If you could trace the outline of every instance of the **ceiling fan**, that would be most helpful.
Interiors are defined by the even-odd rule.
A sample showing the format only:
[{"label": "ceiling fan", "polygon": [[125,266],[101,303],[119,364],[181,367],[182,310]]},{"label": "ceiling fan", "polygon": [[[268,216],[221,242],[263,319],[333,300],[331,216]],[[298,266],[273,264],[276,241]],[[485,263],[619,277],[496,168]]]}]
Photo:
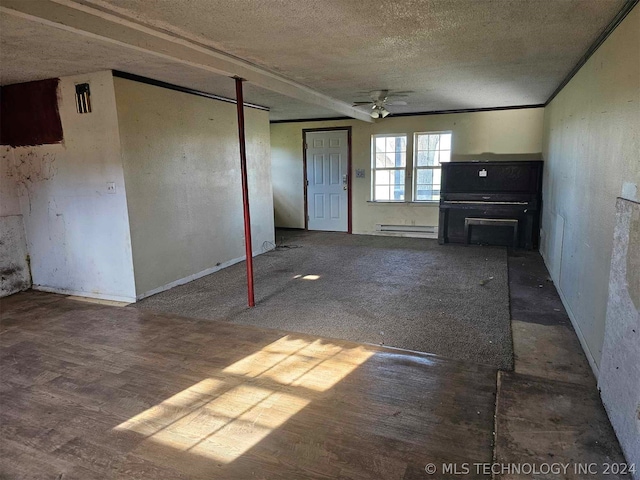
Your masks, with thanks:
[{"label": "ceiling fan", "polygon": [[383,90],[377,90],[366,92],[371,100],[354,102],[353,106],[357,107],[366,105],[370,107],[372,111],[370,114],[372,118],[385,118],[391,113],[386,108],[386,106],[402,105],[407,105],[407,102],[403,100],[393,100],[396,98],[408,97],[408,93],[414,93],[410,91],[395,91],[391,92],[385,89]]}]

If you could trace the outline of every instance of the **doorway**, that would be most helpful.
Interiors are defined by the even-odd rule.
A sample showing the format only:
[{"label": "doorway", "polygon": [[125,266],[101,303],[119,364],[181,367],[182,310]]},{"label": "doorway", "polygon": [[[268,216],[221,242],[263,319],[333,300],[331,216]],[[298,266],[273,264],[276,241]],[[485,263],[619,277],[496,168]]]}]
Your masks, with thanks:
[{"label": "doorway", "polygon": [[331,129],[303,129],[305,212],[305,229],[314,230],[344,232],[351,232],[351,126]]}]

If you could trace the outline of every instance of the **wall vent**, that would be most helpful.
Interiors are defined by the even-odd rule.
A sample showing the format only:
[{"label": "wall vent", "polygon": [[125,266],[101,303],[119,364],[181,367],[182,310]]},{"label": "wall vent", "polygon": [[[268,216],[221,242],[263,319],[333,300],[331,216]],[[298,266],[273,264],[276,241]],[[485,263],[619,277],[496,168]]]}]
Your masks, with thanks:
[{"label": "wall vent", "polygon": [[84,83],[75,85],[76,93],[76,100],[77,112],[81,114],[89,113],[92,111],[91,107],[90,92],[90,88],[88,83]]}]

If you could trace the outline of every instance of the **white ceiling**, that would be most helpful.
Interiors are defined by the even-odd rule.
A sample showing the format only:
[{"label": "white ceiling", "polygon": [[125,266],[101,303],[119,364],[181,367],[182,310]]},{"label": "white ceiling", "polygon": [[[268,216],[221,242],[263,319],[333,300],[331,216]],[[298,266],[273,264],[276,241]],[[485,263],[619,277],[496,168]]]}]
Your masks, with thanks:
[{"label": "white ceiling", "polygon": [[[367,97],[359,92],[380,89],[411,90],[407,105],[388,108],[396,113],[543,104],[624,4],[624,0],[367,0],[328,0],[320,3],[295,0],[250,1],[246,0],[61,0],[57,2],[74,8],[88,6],[151,29],[249,62],[268,74],[272,73],[347,104]],[[34,17],[13,15],[5,7],[0,14],[0,83],[5,84],[107,69],[116,69],[229,97],[235,97],[233,80],[193,64],[127,47],[124,32],[120,43],[61,29],[51,14],[46,22],[34,21]],[[339,116],[333,104],[316,99],[312,104],[258,87],[247,83],[245,100],[270,107],[272,120]],[[109,33],[112,40],[121,33],[113,27]],[[42,3],[46,17],[48,1],[32,0]]]}]

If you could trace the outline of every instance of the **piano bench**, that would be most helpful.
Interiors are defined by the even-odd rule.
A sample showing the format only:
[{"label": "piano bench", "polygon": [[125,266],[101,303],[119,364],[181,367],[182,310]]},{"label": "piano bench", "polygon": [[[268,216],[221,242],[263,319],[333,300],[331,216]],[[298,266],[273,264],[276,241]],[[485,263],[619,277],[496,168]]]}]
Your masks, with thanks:
[{"label": "piano bench", "polygon": [[469,244],[471,240],[471,228],[473,225],[482,226],[505,226],[513,228],[513,248],[518,248],[518,220],[516,219],[477,218],[473,217],[467,217],[465,220],[464,233],[465,231],[465,244]]}]

